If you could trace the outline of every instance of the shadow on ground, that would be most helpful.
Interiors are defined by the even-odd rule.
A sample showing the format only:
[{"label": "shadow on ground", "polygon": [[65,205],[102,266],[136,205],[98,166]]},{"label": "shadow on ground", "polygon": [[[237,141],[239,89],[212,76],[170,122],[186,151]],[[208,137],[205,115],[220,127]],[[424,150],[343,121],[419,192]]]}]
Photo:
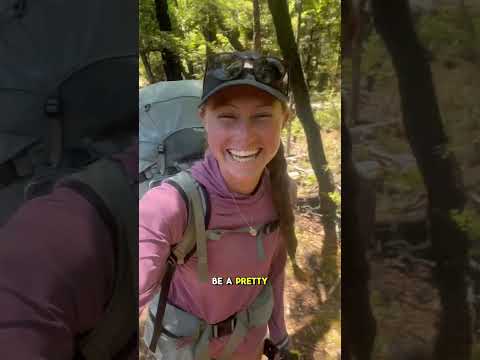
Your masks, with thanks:
[{"label": "shadow on ground", "polygon": [[[292,342],[292,348],[298,351],[302,360],[321,359],[340,359],[340,345],[333,356],[325,349],[319,347],[319,343],[323,341],[331,328],[334,322],[340,322],[340,286],[338,241],[334,227],[330,229],[323,228],[325,236],[318,238],[324,241],[320,250],[303,249],[305,258],[302,262],[302,270],[307,274],[306,281],[303,285],[305,290],[296,293],[292,301],[289,319],[290,323],[304,323],[290,335]],[[316,213],[315,204],[307,200],[305,204],[309,212]],[[309,245],[301,244],[305,247]],[[318,227],[322,228],[317,222]]]}]

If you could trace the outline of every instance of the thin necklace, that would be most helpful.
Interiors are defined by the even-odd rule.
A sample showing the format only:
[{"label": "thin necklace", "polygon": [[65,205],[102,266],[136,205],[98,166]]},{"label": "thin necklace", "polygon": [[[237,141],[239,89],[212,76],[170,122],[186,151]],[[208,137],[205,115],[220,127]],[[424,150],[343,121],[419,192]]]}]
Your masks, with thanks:
[{"label": "thin necklace", "polygon": [[257,231],[247,220],[241,211],[238,205],[231,192],[227,189],[234,203],[235,204],[240,215],[243,220],[247,225],[248,226],[250,235],[254,237],[257,235]]}]

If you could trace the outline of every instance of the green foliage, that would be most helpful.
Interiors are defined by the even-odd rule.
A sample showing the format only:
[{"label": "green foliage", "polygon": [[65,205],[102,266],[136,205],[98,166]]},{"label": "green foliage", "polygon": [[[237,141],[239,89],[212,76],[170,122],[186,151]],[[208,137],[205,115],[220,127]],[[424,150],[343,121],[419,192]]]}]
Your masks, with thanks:
[{"label": "green foliage", "polygon": [[436,15],[432,16],[425,16],[421,18],[417,26],[417,32],[423,44],[435,53],[446,50],[445,44],[449,44],[448,48],[451,55],[457,54],[464,47],[464,43],[469,39],[463,25],[459,23],[459,16],[458,11],[454,8],[452,9],[440,8]]},{"label": "green foliage", "polygon": [[320,126],[322,130],[336,130],[340,128],[340,119],[337,113],[336,113],[331,107],[326,110],[322,111],[315,111],[315,119]]},{"label": "green foliage", "polygon": [[[161,53],[162,49],[168,49],[179,56],[182,66],[182,74],[185,79],[202,79],[207,52],[216,53],[234,51],[238,41],[245,50],[251,50],[253,46],[253,0],[168,0],[169,15],[172,25],[172,31],[160,32],[156,17],[154,0],[139,0],[140,53],[139,70],[142,85],[148,84],[146,66],[150,65],[153,75],[153,82],[164,80]],[[340,2],[336,0],[288,0],[292,26],[295,32],[300,29],[297,44],[302,63],[302,66],[314,107],[314,116],[321,128],[327,130],[338,129],[340,125],[340,68],[339,64],[340,46]],[[261,9],[260,14],[262,52],[282,57],[277,41],[274,23],[266,0],[260,0]],[[306,180],[314,187],[318,184],[313,172],[306,175]],[[297,120],[293,126],[293,137],[298,132],[304,133],[300,124]],[[300,26],[297,25],[300,16]]]},{"label": "green foliage", "polygon": [[337,191],[336,191],[328,193],[328,194],[330,198],[335,204],[337,207],[337,209],[340,209],[341,207],[341,193]]},{"label": "green foliage", "polygon": [[[300,30],[300,39],[297,39],[305,73],[311,87],[320,92],[326,88],[334,86],[336,81],[339,77],[340,71],[338,64],[340,47],[340,8],[338,0],[302,0],[303,11],[301,16],[302,20]],[[297,29],[298,23],[298,15],[293,18],[294,29]]]},{"label": "green foliage", "polygon": [[322,130],[338,130],[340,127],[340,116],[341,118],[340,109],[340,95],[338,91],[332,91],[328,92],[325,92],[314,98],[312,101],[314,108],[314,114],[316,122],[317,122]]},{"label": "green foliage", "polygon": [[[299,120],[297,117],[296,117],[291,120],[291,133],[293,137],[301,136],[303,133],[303,129]],[[286,135],[287,130],[288,129],[284,128],[284,132]]]},{"label": "green foliage", "polygon": [[390,184],[398,189],[406,192],[410,192],[424,188],[423,178],[420,173],[416,167],[407,171],[399,173],[397,172],[394,173],[390,172],[386,173],[385,182]]},{"label": "green foliage", "polygon": [[[231,39],[237,37],[241,45],[246,49],[253,49],[253,0],[168,0],[169,12],[173,32],[160,32],[155,13],[155,0],[139,0],[140,22],[139,26],[140,34],[140,51],[146,54],[157,82],[164,79],[160,53],[161,49],[167,48],[179,55],[182,62],[184,78],[201,79],[208,45],[212,52],[234,51],[234,47]],[[304,71],[312,93],[338,86],[340,74],[338,63],[340,31],[340,5],[338,0],[302,0],[300,35],[298,43]],[[262,52],[282,56],[277,43],[273,21],[266,1],[261,1],[261,26]],[[293,28],[297,30],[299,0],[288,0]],[[145,66],[140,58],[139,72],[142,77],[146,76]],[[215,40],[207,42],[206,35]]]},{"label": "green foliage", "polygon": [[480,344],[474,344],[472,348],[472,358],[473,360],[477,360],[480,359]]},{"label": "green foliage", "polygon": [[390,57],[384,45],[383,41],[377,33],[372,33],[369,37],[362,53],[361,73],[366,74],[374,74],[377,82],[389,81],[395,77],[393,66],[391,62]]},{"label": "green foliage", "polygon": [[461,212],[457,210],[452,211],[451,215],[454,221],[455,221],[462,231],[466,232],[469,238],[473,243],[472,250],[472,254],[480,255],[480,216],[477,211],[467,208]]},{"label": "green foliage", "polygon": [[311,173],[308,173],[303,179],[304,185],[309,188],[312,188],[316,186],[317,182],[315,175],[312,171]]}]

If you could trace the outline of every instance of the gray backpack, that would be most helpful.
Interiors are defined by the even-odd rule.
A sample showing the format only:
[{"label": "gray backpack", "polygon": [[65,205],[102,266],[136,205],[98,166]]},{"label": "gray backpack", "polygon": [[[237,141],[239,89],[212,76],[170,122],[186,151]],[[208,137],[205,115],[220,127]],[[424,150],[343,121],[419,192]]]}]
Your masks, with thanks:
[{"label": "gray backpack", "polygon": [[132,14],[137,12],[136,3],[125,0],[88,0],[80,2],[17,0],[7,0],[0,3],[0,107],[2,111],[0,126],[0,224],[4,223],[15,209],[27,198],[37,196],[50,190],[46,183],[53,183],[64,175],[85,167],[102,157],[121,150],[130,140],[131,135],[136,132],[137,102],[132,91],[138,87],[137,20]]},{"label": "gray backpack", "polygon": [[24,201],[50,192],[54,186],[68,186],[82,195],[94,206],[111,231],[116,242],[116,269],[113,295],[105,311],[104,319],[93,329],[77,338],[78,359],[114,359],[137,335],[137,301],[136,297],[137,271],[137,203],[136,184],[129,183],[122,167],[108,157],[112,154],[123,151],[137,133],[137,100],[132,90],[138,87],[137,19],[134,15],[137,10],[137,3],[125,0],[89,0],[77,2],[18,0],[8,0],[0,2],[0,106],[2,110],[0,125],[0,225],[4,224]]},{"label": "gray backpack", "polygon": [[205,131],[197,114],[202,90],[202,82],[197,80],[160,82],[140,89],[139,94],[139,174],[140,178],[139,197],[141,198],[146,191],[165,179],[181,171],[189,168],[197,160],[202,158],[204,153],[206,144],[205,137]]}]

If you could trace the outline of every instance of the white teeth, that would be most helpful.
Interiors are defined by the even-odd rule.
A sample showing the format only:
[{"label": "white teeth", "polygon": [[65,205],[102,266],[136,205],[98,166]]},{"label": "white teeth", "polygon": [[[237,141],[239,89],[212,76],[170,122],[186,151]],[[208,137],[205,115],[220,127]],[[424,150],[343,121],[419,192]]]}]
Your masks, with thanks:
[{"label": "white teeth", "polygon": [[231,155],[234,160],[240,162],[247,162],[255,159],[256,158],[255,156],[245,157],[238,157],[232,154],[233,155]]},{"label": "white teeth", "polygon": [[233,160],[240,162],[246,162],[250,161],[255,160],[259,153],[260,153],[260,149],[259,149],[255,151],[242,151],[228,150],[228,152]]},{"label": "white teeth", "polygon": [[259,149],[248,151],[238,150],[234,150],[232,149],[228,151],[233,155],[242,157],[246,157],[250,156],[255,155],[259,152]]}]

